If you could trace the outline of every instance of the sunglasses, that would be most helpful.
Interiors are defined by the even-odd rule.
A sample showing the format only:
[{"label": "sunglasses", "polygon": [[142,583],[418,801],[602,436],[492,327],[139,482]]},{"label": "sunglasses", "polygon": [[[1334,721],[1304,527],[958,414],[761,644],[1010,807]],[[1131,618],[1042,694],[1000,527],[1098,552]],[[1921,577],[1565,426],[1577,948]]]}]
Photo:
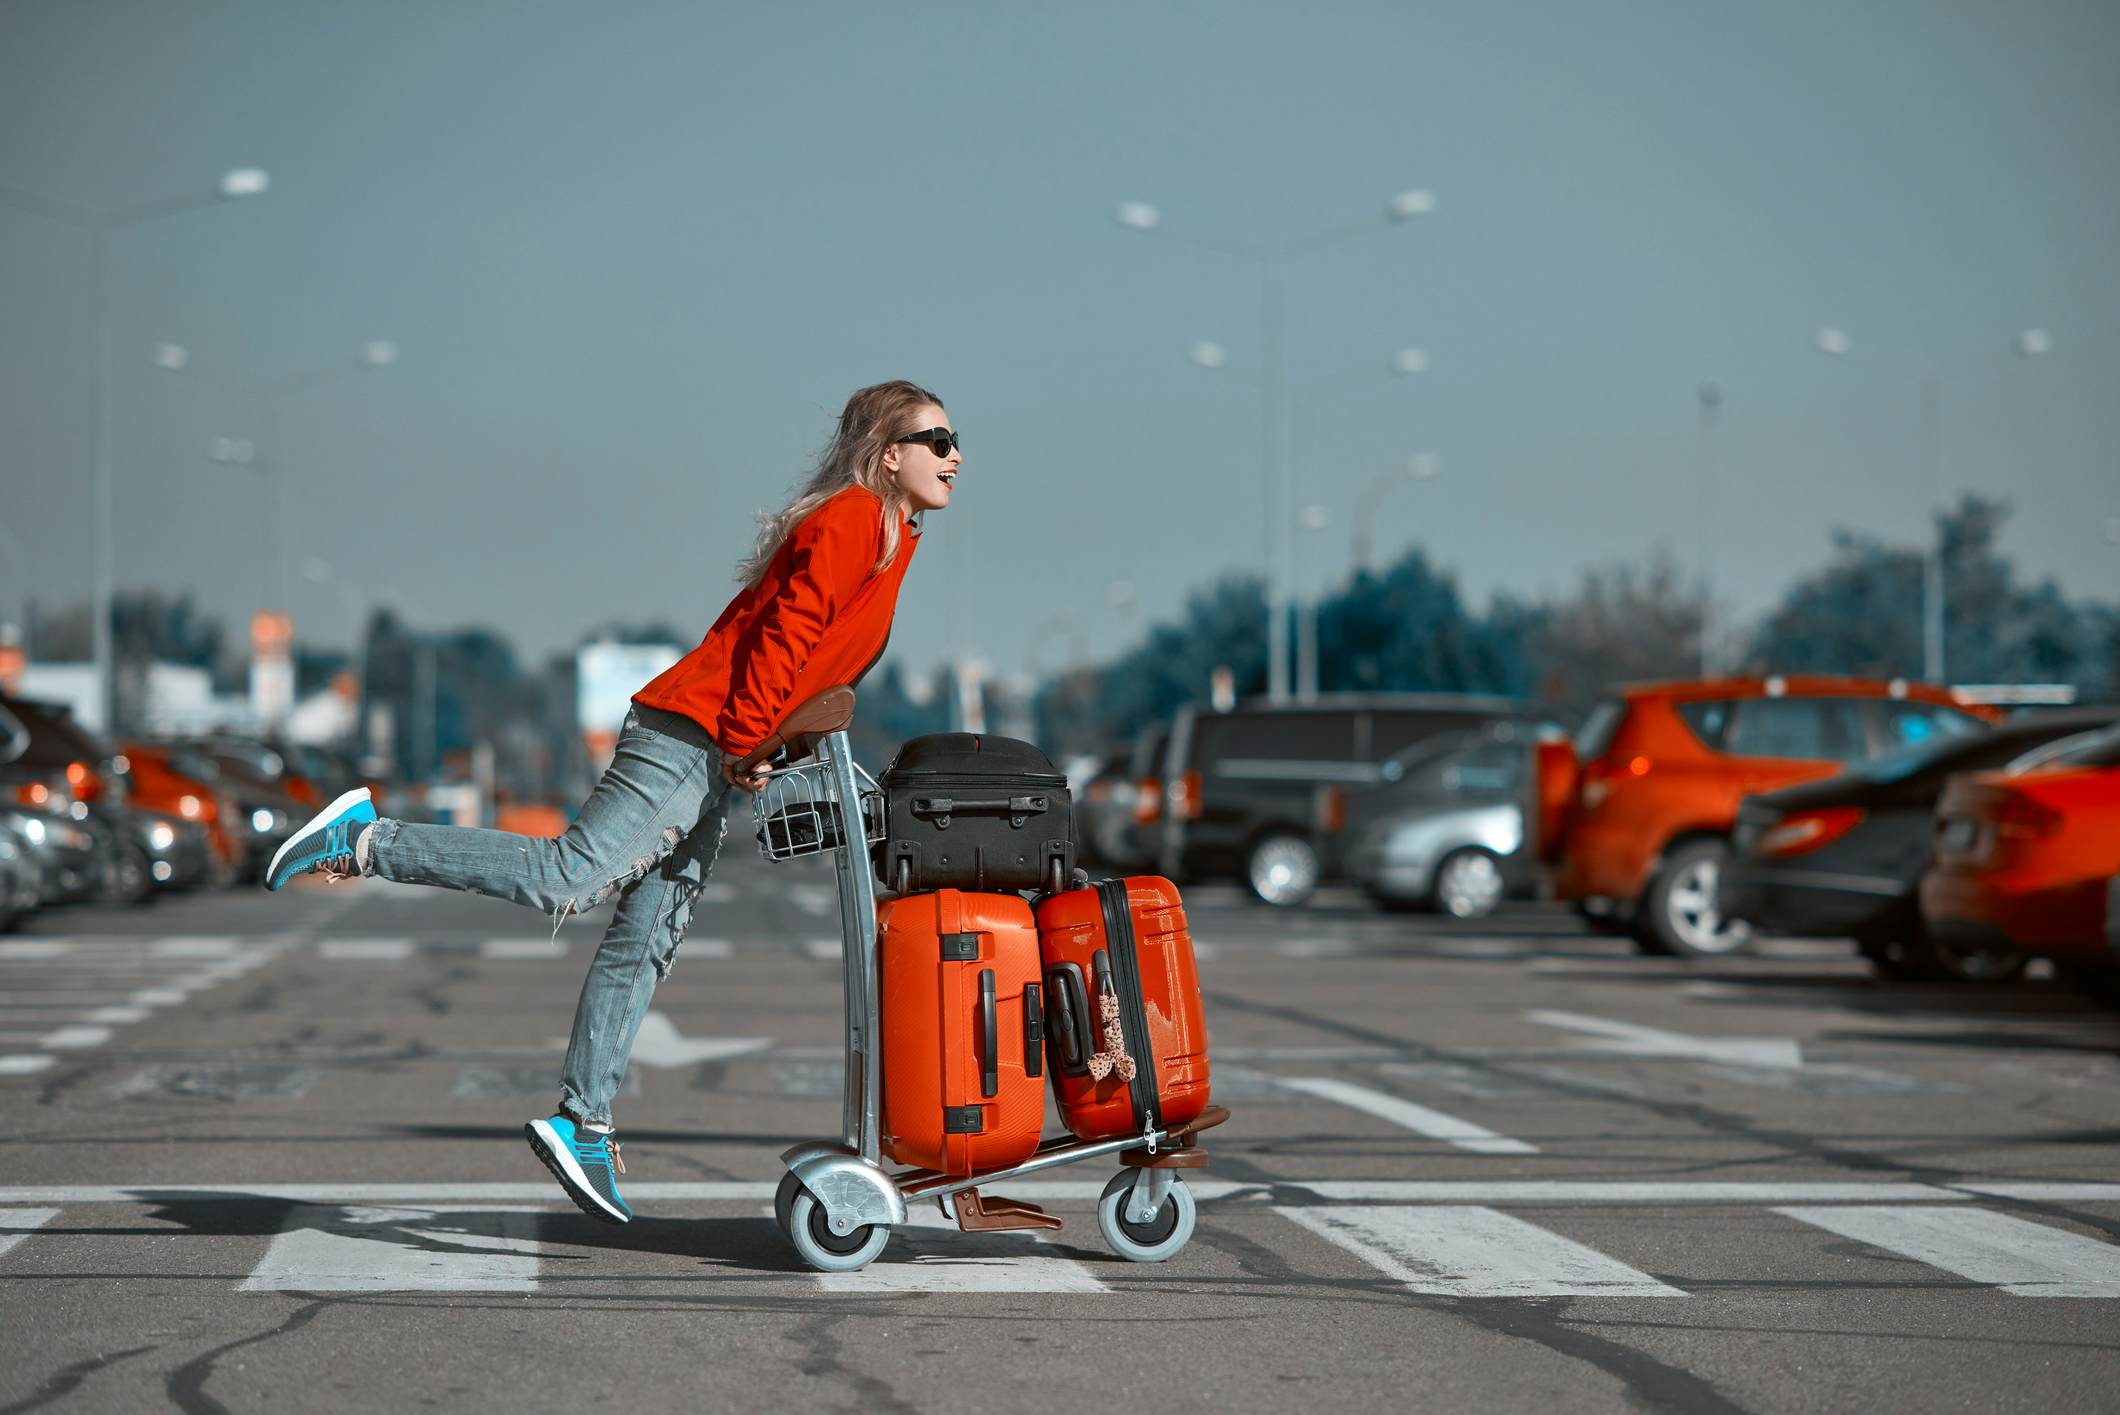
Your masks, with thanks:
[{"label": "sunglasses", "polygon": [[922,431],[896,440],[900,443],[923,443],[929,445],[935,456],[942,457],[954,450],[962,452],[957,433],[952,429],[938,427]]}]

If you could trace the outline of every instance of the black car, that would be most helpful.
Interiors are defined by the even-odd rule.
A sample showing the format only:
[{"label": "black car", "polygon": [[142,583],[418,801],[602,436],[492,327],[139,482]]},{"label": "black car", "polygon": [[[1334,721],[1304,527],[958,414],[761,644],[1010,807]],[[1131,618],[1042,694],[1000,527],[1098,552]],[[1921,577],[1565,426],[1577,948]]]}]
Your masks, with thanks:
[{"label": "black car", "polygon": [[2005,723],[1991,731],[1927,742],[1863,764],[1835,777],[1748,798],[1740,805],[1733,838],[1733,862],[1721,875],[1721,912],[1774,933],[1853,938],[1881,975],[1900,978],[1946,974],[1970,978],[2004,976],[2022,966],[2021,956],[2008,961],[1945,950],[1924,936],[1918,913],[1918,886],[1929,857],[1935,808],[1953,774],[1999,769],[2052,744],[2109,727],[2120,713],[2106,709],[2057,712]]},{"label": "black car", "polygon": [[133,814],[124,801],[122,775],[110,748],[82,727],[65,706],[0,694],[0,709],[8,716],[0,734],[21,748],[0,765],[0,788],[37,828],[28,832],[44,857],[47,901],[99,896],[108,902],[135,903],[146,899],[153,889],[149,857],[137,836]]},{"label": "black car", "polygon": [[1181,708],[1172,724],[1162,766],[1163,804],[1158,853],[1159,872],[1178,880],[1236,877],[1262,902],[1280,905],[1300,904],[1332,869],[1316,849],[1315,832],[1330,786],[1365,786],[1384,781],[1383,764],[1408,746],[1439,733],[1537,713],[1515,698],[1459,694],[1332,694],[1307,703],[1244,701],[1225,713],[1199,707]]}]

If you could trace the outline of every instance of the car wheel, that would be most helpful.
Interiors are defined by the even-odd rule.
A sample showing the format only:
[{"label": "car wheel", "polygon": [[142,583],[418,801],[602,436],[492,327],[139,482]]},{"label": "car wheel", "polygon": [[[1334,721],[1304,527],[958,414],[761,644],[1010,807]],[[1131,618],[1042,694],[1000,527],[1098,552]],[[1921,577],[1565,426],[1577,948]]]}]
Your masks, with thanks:
[{"label": "car wheel", "polygon": [[2029,962],[2029,956],[2006,943],[1954,942],[1944,937],[1930,940],[1929,946],[1935,967],[1941,975],[1956,981],[1970,983],[1998,983],[2014,980],[2023,973]]},{"label": "car wheel", "polygon": [[1653,951],[1685,957],[1726,956],[1748,950],[1752,941],[1751,927],[1743,921],[1723,918],[1717,898],[1720,874],[1729,857],[1728,845],[1718,840],[1695,840],[1672,851],[1646,891],[1641,938]]},{"label": "car wheel", "polygon": [[1262,902],[1280,907],[1302,904],[1315,890],[1319,875],[1319,864],[1316,852],[1310,842],[1298,835],[1283,833],[1268,836],[1255,843],[1247,854],[1245,864],[1246,882],[1254,896]]},{"label": "car wheel", "polygon": [[154,888],[145,853],[135,848],[121,846],[107,866],[102,892],[106,902],[125,905],[135,905],[145,902]]},{"label": "car wheel", "polygon": [[1435,907],[1444,914],[1461,919],[1483,918],[1493,913],[1503,898],[1505,883],[1498,859],[1485,850],[1474,846],[1451,852],[1437,867],[1434,890]]}]

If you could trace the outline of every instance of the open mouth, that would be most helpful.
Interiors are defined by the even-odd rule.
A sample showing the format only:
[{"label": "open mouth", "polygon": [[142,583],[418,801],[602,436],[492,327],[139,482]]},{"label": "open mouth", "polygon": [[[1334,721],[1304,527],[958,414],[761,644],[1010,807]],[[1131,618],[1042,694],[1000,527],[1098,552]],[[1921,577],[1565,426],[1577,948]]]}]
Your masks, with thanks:
[{"label": "open mouth", "polygon": [[951,485],[954,481],[956,473],[952,472],[943,472],[937,474],[940,481],[947,487]]}]

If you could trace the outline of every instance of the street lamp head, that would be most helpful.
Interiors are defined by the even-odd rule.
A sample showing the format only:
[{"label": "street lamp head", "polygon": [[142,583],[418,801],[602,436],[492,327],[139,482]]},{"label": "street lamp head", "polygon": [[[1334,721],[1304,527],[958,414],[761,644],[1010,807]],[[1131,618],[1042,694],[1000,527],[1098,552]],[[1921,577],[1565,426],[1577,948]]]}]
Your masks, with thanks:
[{"label": "street lamp head", "polygon": [[1321,503],[1313,503],[1302,508],[1299,514],[1300,523],[1305,530],[1315,532],[1325,530],[1331,523],[1331,512],[1329,507]]},{"label": "street lamp head", "polygon": [[1116,221],[1123,226],[1144,232],[1153,230],[1160,224],[1160,214],[1157,208],[1151,204],[1140,202],[1125,202],[1118,205],[1114,212]]},{"label": "street lamp head", "polygon": [[1442,465],[1439,455],[1431,452],[1424,452],[1413,456],[1406,465],[1406,475],[1412,480],[1430,480],[1440,476]]},{"label": "street lamp head", "polygon": [[1137,588],[1133,582],[1125,580],[1118,580],[1110,583],[1107,588],[1107,601],[1111,608],[1123,611],[1131,608],[1137,603]]},{"label": "street lamp head", "polygon": [[226,465],[247,466],[254,460],[255,446],[250,440],[217,435],[210,441],[208,454],[211,461]]},{"label": "street lamp head", "polygon": [[1188,359],[1199,367],[1212,370],[1222,368],[1227,361],[1227,351],[1219,344],[1209,341],[1199,341],[1190,346],[1187,352]]},{"label": "street lamp head", "polygon": [[178,372],[185,368],[189,360],[189,352],[184,346],[171,343],[164,343],[156,346],[151,358],[152,363],[157,367],[170,372]]},{"label": "street lamp head", "polygon": [[2017,336],[2014,346],[2018,355],[2026,357],[2036,357],[2051,352],[2052,346],[2052,338],[2049,331],[2042,328],[2032,328],[2022,332]]},{"label": "street lamp head", "polygon": [[1393,221],[1404,221],[1431,213],[1435,206],[1434,193],[1424,189],[1415,189],[1402,192],[1395,196],[1387,206],[1387,217]]},{"label": "street lamp head", "polygon": [[1701,381],[1697,388],[1697,396],[1700,406],[1705,409],[1716,409],[1724,402],[1724,390],[1720,384],[1712,380]]},{"label": "street lamp head", "polygon": [[220,195],[226,199],[235,199],[263,194],[268,190],[270,183],[269,174],[262,168],[248,167],[230,170],[223,175],[220,184]]},{"label": "street lamp head", "polygon": [[1815,344],[1820,351],[1830,355],[1843,356],[1850,352],[1851,342],[1846,332],[1837,328],[1825,327],[1820,329],[1815,337]]},{"label": "street lamp head", "polygon": [[1418,348],[1405,348],[1394,353],[1389,362],[1391,373],[1401,376],[1416,375],[1428,371],[1431,365],[1430,357],[1426,351]]},{"label": "street lamp head", "polygon": [[373,340],[365,344],[361,352],[361,362],[371,368],[381,368],[393,364],[399,356],[399,346],[392,340]]}]

